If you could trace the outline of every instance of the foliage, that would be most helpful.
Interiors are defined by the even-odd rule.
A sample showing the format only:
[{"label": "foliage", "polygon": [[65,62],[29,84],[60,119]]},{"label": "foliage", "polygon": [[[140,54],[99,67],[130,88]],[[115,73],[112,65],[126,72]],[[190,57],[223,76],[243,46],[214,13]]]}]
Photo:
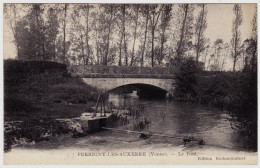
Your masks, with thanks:
[{"label": "foliage", "polygon": [[[242,24],[242,14],[241,5],[235,4],[233,10],[234,14],[234,18],[232,26],[232,38],[229,45],[223,41],[219,46],[216,54],[216,47],[213,42],[211,46],[205,35],[208,20],[206,4],[179,4],[174,6],[173,4],[5,4],[4,7],[5,24],[10,27],[17,53],[17,58],[21,60],[45,60],[58,62],[67,64],[100,65],[139,66],[177,66],[182,60],[192,56],[198,61],[203,61],[208,70],[222,70],[228,68],[224,66],[228,59],[232,59],[236,70],[241,70],[243,66],[239,66],[240,61],[245,62],[242,56],[245,51],[241,48],[240,44],[241,38],[239,29]],[[215,61],[219,59],[220,57],[222,61]],[[256,32],[256,25],[253,31]]]},{"label": "foliage", "polygon": [[205,49],[206,46],[205,45],[207,41],[207,40],[204,35],[204,33],[207,27],[207,7],[206,9],[205,4],[201,4],[202,10],[200,12],[197,18],[196,17],[195,30],[195,35],[196,41],[195,45],[196,55],[196,61],[198,62],[200,55]]},{"label": "foliage", "polygon": [[[249,62],[253,63],[245,67],[242,72],[201,71],[201,70],[195,60],[189,59],[183,61],[178,70],[176,74],[176,85],[175,98],[178,100],[191,101],[195,101],[199,103],[208,105],[213,107],[217,107],[223,109],[227,109],[229,114],[231,115],[235,125],[232,125],[232,128],[240,133],[251,137],[252,142],[251,146],[254,150],[256,146],[257,130],[257,70],[256,63],[251,58]],[[249,46],[248,49],[252,47]]]},{"label": "foliage", "polygon": [[193,14],[194,10],[194,5],[192,4],[179,4],[179,8],[178,12],[179,18],[178,16],[179,22],[179,29],[177,29],[178,40],[175,53],[176,62],[177,64],[180,63],[183,58],[185,58],[185,55],[189,49],[189,44],[192,43],[193,29],[193,22],[194,18]]},{"label": "foliage", "polygon": [[196,99],[196,95],[197,95],[196,91],[196,87],[198,74],[201,70],[196,61],[191,58],[187,58],[189,59],[184,60],[179,67],[175,75],[176,81],[176,87],[175,96],[178,100],[193,101]]},{"label": "foliage", "polygon": [[243,19],[241,5],[239,4],[235,4],[233,8],[233,12],[235,16],[233,20],[232,31],[232,38],[230,42],[232,47],[231,58],[232,56],[233,62],[233,71],[235,71],[236,65],[237,62],[240,56],[239,45],[240,47],[241,39],[241,33],[239,29],[239,27],[242,23]]}]

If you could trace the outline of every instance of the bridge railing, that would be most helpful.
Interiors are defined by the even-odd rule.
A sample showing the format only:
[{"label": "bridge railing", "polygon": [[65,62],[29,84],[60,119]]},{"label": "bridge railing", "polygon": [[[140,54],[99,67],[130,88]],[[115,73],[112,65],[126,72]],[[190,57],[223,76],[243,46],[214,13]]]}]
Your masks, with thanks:
[{"label": "bridge railing", "polygon": [[74,77],[85,78],[145,78],[162,79],[172,79],[173,77],[173,75],[152,75],[148,74],[144,75],[139,74],[135,75],[137,74],[118,74],[120,75],[114,74],[116,75],[108,74],[84,74],[72,73],[70,74]]},{"label": "bridge railing", "polygon": [[78,65],[74,65],[70,67],[70,71],[75,77],[75,75],[81,77],[103,77],[101,78],[109,77],[113,77],[117,78],[121,77],[134,78],[172,78],[174,70],[173,68],[157,67],[127,67],[121,66],[123,67],[113,66],[94,66]]}]

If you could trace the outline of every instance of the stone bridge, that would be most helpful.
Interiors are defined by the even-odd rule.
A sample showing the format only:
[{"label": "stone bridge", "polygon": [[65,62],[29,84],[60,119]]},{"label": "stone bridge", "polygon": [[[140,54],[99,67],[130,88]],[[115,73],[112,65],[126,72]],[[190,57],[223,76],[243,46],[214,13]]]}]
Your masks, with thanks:
[{"label": "stone bridge", "polygon": [[155,68],[147,67],[129,67],[107,66],[92,66],[74,65],[70,67],[70,72],[73,77],[77,77],[82,78],[85,83],[94,87],[103,92],[106,92],[122,86],[133,85],[145,91],[146,89],[146,93],[160,94],[164,94],[169,93],[166,95],[172,96],[174,91],[174,84],[175,82],[173,73],[174,69],[169,68],[153,67]]}]

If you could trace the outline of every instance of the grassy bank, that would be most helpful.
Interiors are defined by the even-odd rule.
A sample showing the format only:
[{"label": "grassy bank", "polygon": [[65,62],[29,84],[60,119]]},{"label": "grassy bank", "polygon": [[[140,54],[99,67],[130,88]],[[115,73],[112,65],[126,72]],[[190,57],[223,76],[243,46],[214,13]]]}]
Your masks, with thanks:
[{"label": "grassy bank", "polygon": [[30,118],[44,118],[48,117],[57,118],[78,117],[82,112],[91,111],[90,107],[95,103],[97,96],[97,91],[93,88],[85,84],[81,79],[73,78],[68,74],[66,65],[53,62],[33,61],[29,61],[25,62],[12,60],[4,60],[4,113],[5,121],[10,120],[24,120]]}]

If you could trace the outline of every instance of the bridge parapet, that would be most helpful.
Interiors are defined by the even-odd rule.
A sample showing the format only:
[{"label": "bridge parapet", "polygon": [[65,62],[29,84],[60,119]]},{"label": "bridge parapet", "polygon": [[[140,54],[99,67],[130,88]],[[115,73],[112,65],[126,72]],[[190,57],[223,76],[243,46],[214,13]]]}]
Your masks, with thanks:
[{"label": "bridge parapet", "polygon": [[74,76],[84,78],[154,78],[169,79],[173,77],[175,69],[171,68],[159,67],[127,67],[121,66],[123,67],[113,66],[96,66],[76,65],[72,65],[70,68],[70,73]]}]

